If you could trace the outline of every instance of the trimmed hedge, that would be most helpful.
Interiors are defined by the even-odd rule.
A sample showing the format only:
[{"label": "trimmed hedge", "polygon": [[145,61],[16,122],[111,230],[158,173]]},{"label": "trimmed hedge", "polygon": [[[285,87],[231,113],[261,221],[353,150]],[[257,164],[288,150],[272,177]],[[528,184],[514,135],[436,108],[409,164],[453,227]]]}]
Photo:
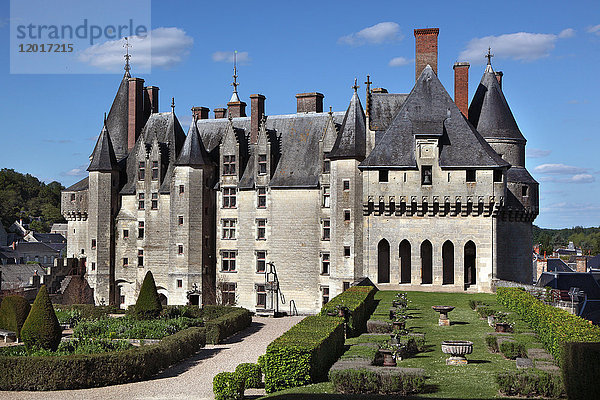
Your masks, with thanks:
[{"label": "trimmed hedge", "polygon": [[245,388],[262,388],[262,372],[261,368],[258,364],[248,363],[242,363],[237,366],[234,372],[244,379],[245,384]]},{"label": "trimmed hedge", "polygon": [[518,314],[524,321],[528,323],[538,336],[541,342],[557,361],[562,362],[561,353],[563,342],[600,342],[600,327],[591,325],[588,321],[580,317],[570,314],[566,311],[545,304],[530,294],[518,288],[501,288],[496,289],[498,302]]},{"label": "trimmed hedge", "polygon": [[350,313],[347,325],[347,336],[357,336],[366,331],[366,325],[369,318],[375,307],[374,296],[378,289],[373,286],[353,286],[332,299],[321,308],[321,315],[326,316],[328,312],[334,312],[338,306],[342,307],[347,307]]},{"label": "trimmed hedge", "polygon": [[526,358],[527,354],[526,348],[522,343],[505,341],[500,344],[499,348],[503,355],[508,359],[514,360],[517,358]]},{"label": "trimmed hedge", "polygon": [[242,400],[244,397],[244,381],[243,377],[236,373],[228,372],[221,372],[214,377],[213,382],[213,391],[215,395],[215,400]]},{"label": "trimmed hedge", "polygon": [[265,386],[267,393],[326,380],[328,370],[344,351],[344,319],[338,317],[308,316],[281,336],[269,344],[264,359]]},{"label": "trimmed hedge", "polygon": [[486,337],[486,344],[491,352],[498,353],[500,350],[498,342],[496,335],[489,335],[489,333]]},{"label": "trimmed hedge", "polygon": [[150,319],[158,317],[162,310],[162,306],[151,271],[148,271],[143,281],[135,306],[135,314],[137,319]]},{"label": "trimmed hedge", "polygon": [[59,324],[53,307],[48,295],[45,285],[42,285],[39,290],[29,313],[21,329],[21,336],[26,347],[29,348],[41,348],[55,351],[60,343],[62,335],[62,330]]},{"label": "trimmed hedge", "polygon": [[205,345],[205,328],[193,327],[177,333],[164,339],[158,344],[141,346],[131,350],[98,354],[48,357],[0,357],[0,390],[53,390],[78,389],[126,383],[148,379],[162,370],[192,355]]},{"label": "trimmed hedge", "polygon": [[425,386],[425,375],[423,369],[409,369],[393,367],[364,367],[355,369],[332,369],[329,373],[329,377],[337,392],[347,394],[365,394],[369,393],[390,394],[399,394],[404,395],[422,392]]},{"label": "trimmed hedge", "polygon": [[0,328],[15,332],[17,339],[20,339],[20,335],[21,329],[30,311],[31,307],[28,301],[24,297],[18,296],[6,296],[0,305]]},{"label": "trimmed hedge", "polygon": [[500,393],[511,396],[526,396],[527,398],[541,396],[553,398],[558,398],[564,393],[564,389],[560,375],[545,372],[525,371],[519,372],[507,372],[499,373],[496,377],[497,384],[498,382]]},{"label": "trimmed hedge", "polygon": [[212,315],[221,315],[205,322],[206,332],[206,341],[210,344],[216,344],[251,325],[252,319],[251,313],[247,310],[243,308],[231,307],[222,307],[216,308],[209,308],[204,316],[207,318]]},{"label": "trimmed hedge", "polygon": [[562,371],[564,384],[568,398],[577,400],[582,399],[600,399],[600,385],[598,385],[597,380],[600,375],[600,342],[589,343],[570,342],[564,344],[562,355]]},{"label": "trimmed hedge", "polygon": [[119,309],[117,306],[96,306],[92,304],[74,304],[72,305],[54,305],[55,310],[58,309],[65,311],[77,310],[80,313],[79,320],[95,320],[105,318],[110,314],[124,313],[124,310]]}]

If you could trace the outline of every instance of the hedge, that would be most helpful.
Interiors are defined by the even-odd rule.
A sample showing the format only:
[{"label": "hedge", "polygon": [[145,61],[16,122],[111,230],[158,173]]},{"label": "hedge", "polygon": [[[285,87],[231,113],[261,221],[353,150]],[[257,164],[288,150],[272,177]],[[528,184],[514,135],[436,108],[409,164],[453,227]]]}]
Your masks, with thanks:
[{"label": "hedge", "polygon": [[319,382],[327,379],[327,373],[332,364],[340,357],[344,350],[344,335],[343,318],[318,316],[308,316],[281,336],[269,344],[264,359],[265,388],[268,393],[288,388]]},{"label": "hedge", "polygon": [[566,311],[545,304],[530,294],[518,288],[497,288],[497,301],[518,314],[524,321],[528,323],[538,336],[541,342],[552,355],[561,363],[561,350],[564,342],[600,342],[600,327],[591,325],[587,320],[571,314]]},{"label": "hedge", "polygon": [[80,320],[95,320],[105,318],[107,318],[109,314],[123,313],[124,311],[115,306],[96,306],[92,304],[74,304],[72,305],[54,305],[55,310],[58,309],[65,311],[77,310],[80,314]]},{"label": "hedge", "polygon": [[526,358],[527,352],[524,344],[516,342],[509,341],[505,341],[500,344],[499,349],[502,354],[508,359],[514,360],[517,358]]},{"label": "hedge", "polygon": [[244,379],[245,388],[262,388],[262,372],[261,368],[258,364],[250,363],[240,363],[236,368],[234,372]]},{"label": "hedge", "polygon": [[596,342],[593,343],[569,342],[564,344],[562,355],[562,366],[563,380],[568,398],[577,400],[582,399],[600,399],[600,385],[598,385],[597,380],[600,375],[600,343]]},{"label": "hedge", "polygon": [[152,272],[148,271],[146,274],[141,286],[138,297],[135,304],[135,316],[139,319],[150,319],[158,317],[162,311],[162,307],[153,276]]},{"label": "hedge", "polygon": [[210,315],[217,315],[224,311],[228,312],[205,322],[206,332],[206,341],[210,344],[216,344],[230,336],[250,326],[252,319],[251,313],[247,310],[243,308],[231,307],[223,307],[219,308],[209,308],[206,312],[206,319]]},{"label": "hedge", "polygon": [[499,373],[496,377],[496,382],[498,383],[500,392],[505,395],[514,396],[524,396],[528,398],[541,396],[553,398],[561,397],[564,392],[562,381],[560,375],[545,372],[527,371],[521,371],[519,372],[507,372]]},{"label": "hedge", "polygon": [[78,389],[126,383],[148,379],[162,370],[192,355],[205,345],[205,328],[193,327],[177,333],[164,339],[158,344],[141,346],[131,350],[97,354],[48,357],[16,357],[0,356],[0,390],[53,390]]},{"label": "hedge", "polygon": [[55,351],[60,343],[62,335],[62,331],[47,292],[46,286],[42,285],[39,290],[29,313],[21,329],[20,335],[26,347],[30,349],[35,348],[40,348]]},{"label": "hedge", "polygon": [[0,328],[8,330],[16,333],[16,337],[20,340],[20,335],[21,329],[28,315],[31,308],[30,304],[24,297],[18,296],[6,296],[0,305]]},{"label": "hedge", "polygon": [[425,377],[424,370],[420,369],[415,369],[392,367],[364,367],[353,369],[332,369],[329,373],[329,377],[337,392],[347,394],[366,394],[370,393],[389,394],[397,394],[404,395],[422,392],[425,387]]},{"label": "hedge", "polygon": [[215,400],[242,400],[244,397],[244,389],[245,389],[243,377],[237,373],[227,372],[222,372],[213,377],[213,391],[215,395]]},{"label": "hedge", "polygon": [[374,286],[353,286],[332,299],[321,308],[321,315],[325,316],[329,312],[335,312],[338,306],[342,307],[347,307],[350,313],[347,325],[347,336],[357,336],[366,331],[366,325],[369,318],[375,307],[374,296],[377,290]]}]

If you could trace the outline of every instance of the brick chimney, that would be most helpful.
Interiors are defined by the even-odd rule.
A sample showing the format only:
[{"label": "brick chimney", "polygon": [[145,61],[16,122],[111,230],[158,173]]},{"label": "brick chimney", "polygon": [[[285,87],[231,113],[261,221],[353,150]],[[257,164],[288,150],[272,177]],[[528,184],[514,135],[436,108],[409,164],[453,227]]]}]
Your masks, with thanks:
[{"label": "brick chimney", "polygon": [[429,64],[437,75],[438,40],[439,28],[427,28],[425,29],[415,29],[414,33],[416,45],[415,76],[417,80],[424,68]]},{"label": "brick chimney", "polygon": [[259,127],[261,120],[265,114],[264,110],[265,102],[265,96],[258,94],[250,94],[251,104],[251,125],[250,140],[250,144],[256,144],[258,140],[258,135]]},{"label": "brick chimney", "polygon": [[191,109],[193,117],[197,119],[208,119],[209,117],[209,108],[203,107],[192,107]]},{"label": "brick chimney", "polygon": [[297,113],[305,113],[312,112],[323,113],[323,101],[324,95],[315,91],[310,93],[300,93],[296,95],[297,101]]},{"label": "brick chimney", "polygon": [[499,84],[501,89],[502,89],[502,84],[503,72],[501,71],[496,71],[495,74],[497,80]]},{"label": "brick chimney", "polygon": [[576,259],[576,272],[581,272],[586,273],[587,271],[587,257],[585,256],[577,256]]},{"label": "brick chimney", "polygon": [[143,127],[144,109],[143,111],[144,99],[144,80],[140,78],[129,78],[128,83],[128,93],[129,97],[128,102],[128,152],[133,148],[138,137]]},{"label": "brick chimney", "polygon": [[246,103],[242,101],[231,101],[227,103],[229,115],[233,118],[242,117],[246,117],[246,111],[245,113]]},{"label": "brick chimney", "polygon": [[215,119],[219,119],[226,118],[227,114],[227,109],[223,108],[216,108],[213,110],[215,115]]},{"label": "brick chimney", "polygon": [[467,62],[456,62],[453,67],[454,71],[454,97],[455,103],[466,118],[468,118],[468,75],[470,64]]},{"label": "brick chimney", "polygon": [[384,88],[374,88],[373,90],[372,88],[372,93],[388,93],[388,90]]},{"label": "brick chimney", "polygon": [[158,113],[158,102],[159,98],[158,96],[159,88],[155,86],[148,86],[144,88],[145,92],[145,99],[149,100],[144,102],[149,105],[149,114],[154,113]]}]

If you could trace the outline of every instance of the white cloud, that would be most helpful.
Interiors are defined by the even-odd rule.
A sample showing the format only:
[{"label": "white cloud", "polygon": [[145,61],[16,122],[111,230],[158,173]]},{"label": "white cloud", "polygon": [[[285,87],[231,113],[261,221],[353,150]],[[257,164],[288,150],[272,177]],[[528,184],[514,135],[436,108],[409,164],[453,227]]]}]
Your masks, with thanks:
[{"label": "white cloud", "polygon": [[85,165],[81,165],[68,171],[62,172],[61,175],[66,176],[75,176],[73,177],[83,176],[88,174],[87,170],[88,166],[86,163]]},{"label": "white cloud", "polygon": [[414,59],[408,59],[404,57],[395,57],[389,61],[388,65],[392,67],[396,67],[403,66],[414,63]]},{"label": "white cloud", "polygon": [[575,36],[575,30],[571,28],[568,28],[563,30],[558,34],[559,39],[560,38],[570,38]]},{"label": "white cloud", "polygon": [[379,43],[398,41],[404,38],[400,32],[400,26],[394,22],[382,22],[363,29],[355,33],[340,37],[337,42],[340,44],[344,44],[353,46],[367,44],[381,44]]},{"label": "white cloud", "polygon": [[[222,62],[233,63],[234,59],[234,51],[217,51],[212,54],[213,61],[218,62]],[[237,63],[242,64],[246,64],[251,61],[248,52],[237,52]]]},{"label": "white cloud", "polygon": [[589,174],[576,174],[570,178],[569,182],[578,183],[591,183],[595,181],[595,177],[593,175]]},{"label": "white cloud", "polygon": [[526,152],[526,156],[529,158],[542,158],[547,156],[551,154],[551,150],[547,150],[534,148],[528,148]]},{"label": "white cloud", "polygon": [[471,62],[473,64],[480,64],[485,62],[485,55],[490,47],[494,56],[501,58],[510,58],[525,61],[532,61],[549,55],[550,51],[554,49],[555,43],[559,36],[553,34],[549,34],[518,32],[520,33],[507,34],[496,36],[488,36],[481,38],[475,38],[471,40],[460,54],[459,59]]},{"label": "white cloud", "polygon": [[[153,30],[145,37],[133,36],[129,38],[132,70],[142,70],[149,71],[153,67],[168,69],[179,63],[188,55],[193,44],[193,38],[189,36],[181,29],[172,27],[168,28],[162,27]],[[79,61],[110,71],[122,70],[124,64],[123,51],[123,40],[119,39],[91,46],[82,51],[78,56]]]},{"label": "white cloud", "polygon": [[535,172],[543,174],[564,175],[572,175],[586,173],[589,169],[561,164],[551,164],[543,164],[536,167],[534,169]]},{"label": "white cloud", "polygon": [[592,33],[598,35],[600,35],[600,24],[598,25],[592,26],[587,29],[588,34],[589,33]]}]

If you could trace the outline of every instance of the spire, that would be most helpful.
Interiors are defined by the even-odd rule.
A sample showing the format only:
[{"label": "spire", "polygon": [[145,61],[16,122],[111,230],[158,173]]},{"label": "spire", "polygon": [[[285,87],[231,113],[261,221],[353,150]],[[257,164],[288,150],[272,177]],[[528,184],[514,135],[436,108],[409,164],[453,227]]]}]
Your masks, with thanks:
[{"label": "spire", "polygon": [[491,53],[491,47],[488,47],[488,51],[486,55],[485,54],[485,58],[487,58],[487,65],[485,71],[486,72],[493,72],[493,69],[491,63],[491,58],[495,56]]},{"label": "spire", "polygon": [[104,121],[102,130],[95,147],[94,151],[92,155],[90,164],[87,170],[90,171],[95,171],[108,172],[117,170],[117,162],[116,158],[106,123],[107,121],[105,113],[104,116]]},{"label": "spire", "polygon": [[240,100],[238,95],[237,88],[240,85],[237,81],[238,76],[237,73],[237,51],[238,50],[234,51],[234,66],[233,83],[231,84],[233,87],[233,91],[232,96],[230,100],[230,102],[239,102]]},{"label": "spire", "polygon": [[128,37],[124,37],[125,43],[123,46],[126,50],[126,54],[124,56],[126,63],[125,61],[125,66],[124,68],[125,72],[125,76],[130,77],[130,68],[129,61],[131,57],[129,53],[129,47],[133,47],[129,44],[128,39]]},{"label": "spire", "polygon": [[332,149],[328,156],[331,159],[356,159],[361,161],[365,158],[366,152],[366,128],[365,115],[357,93],[358,86],[355,79],[353,88],[354,92],[348,108],[345,115],[340,132]]},{"label": "spire", "polygon": [[366,86],[366,106],[365,110],[367,117],[370,113],[371,93],[371,86],[370,86],[373,82],[370,81],[370,75],[367,75],[367,79],[364,83]]},{"label": "spire", "polygon": [[196,124],[196,117],[194,120],[175,164],[179,166],[189,166],[193,167],[206,165],[212,163],[200,137]]},{"label": "spire", "polygon": [[174,115],[175,106],[174,97],[172,97],[172,102],[171,104],[172,112]]}]

